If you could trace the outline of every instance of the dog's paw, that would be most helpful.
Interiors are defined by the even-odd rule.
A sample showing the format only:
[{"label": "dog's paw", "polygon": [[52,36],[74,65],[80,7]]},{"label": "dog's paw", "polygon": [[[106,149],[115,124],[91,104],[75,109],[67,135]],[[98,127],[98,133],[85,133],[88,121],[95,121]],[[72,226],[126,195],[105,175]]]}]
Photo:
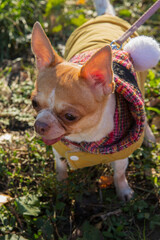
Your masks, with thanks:
[{"label": "dog's paw", "polygon": [[121,189],[117,189],[117,196],[118,196],[120,200],[125,201],[125,202],[130,200],[133,196],[134,195],[134,191],[128,186],[125,188]]},{"label": "dog's paw", "polygon": [[117,196],[123,201],[129,201],[133,196],[134,192],[130,187],[126,178],[125,175],[123,175],[119,178],[114,178],[114,182],[116,189]]}]

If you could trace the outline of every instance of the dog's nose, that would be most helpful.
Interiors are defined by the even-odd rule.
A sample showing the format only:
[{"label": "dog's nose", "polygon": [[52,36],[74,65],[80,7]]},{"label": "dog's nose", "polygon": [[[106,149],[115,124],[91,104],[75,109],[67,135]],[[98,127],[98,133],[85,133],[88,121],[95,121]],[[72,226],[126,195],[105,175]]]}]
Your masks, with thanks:
[{"label": "dog's nose", "polygon": [[50,126],[47,124],[43,122],[37,120],[34,125],[36,132],[41,135],[45,135],[45,133],[49,130]]}]

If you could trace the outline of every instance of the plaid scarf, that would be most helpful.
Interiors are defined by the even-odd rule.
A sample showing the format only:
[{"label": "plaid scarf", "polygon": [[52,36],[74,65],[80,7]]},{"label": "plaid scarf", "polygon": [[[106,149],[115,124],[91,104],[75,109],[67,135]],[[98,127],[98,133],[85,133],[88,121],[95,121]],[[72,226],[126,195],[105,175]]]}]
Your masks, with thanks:
[{"label": "plaid scarf", "polygon": [[[63,138],[62,142],[67,145],[73,144],[71,145],[78,147],[79,150],[85,152],[97,154],[109,154],[113,153],[118,152],[130,146],[134,143],[138,141],[144,129],[145,117],[144,104],[142,96],[137,83],[137,80],[131,60],[128,53],[124,51],[120,50],[113,50],[113,66],[115,86],[116,106],[114,117],[114,130],[107,136],[96,142],[82,142],[78,143],[70,141],[67,139]],[[69,61],[79,64],[83,65],[97,50],[93,50],[82,53],[76,55]]]}]

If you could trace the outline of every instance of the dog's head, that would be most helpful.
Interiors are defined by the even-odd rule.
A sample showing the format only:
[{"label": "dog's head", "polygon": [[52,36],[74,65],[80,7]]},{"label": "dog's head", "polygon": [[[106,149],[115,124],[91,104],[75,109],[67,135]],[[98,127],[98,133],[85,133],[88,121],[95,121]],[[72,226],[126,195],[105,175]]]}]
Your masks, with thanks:
[{"label": "dog's head", "polygon": [[34,90],[31,97],[33,106],[37,113],[37,117],[35,123],[35,130],[42,138],[46,144],[52,144],[60,140],[63,136],[67,136],[73,140],[78,141],[84,141],[88,139],[87,137],[90,133],[95,131],[96,127],[100,124],[106,104],[108,100],[108,96],[112,93],[113,89],[112,53],[109,45],[100,50],[82,67],[73,63],[67,62],[57,54],[52,47],[50,42],[39,23],[35,23],[32,35],[32,50],[36,58],[36,63],[38,72],[37,79]]}]

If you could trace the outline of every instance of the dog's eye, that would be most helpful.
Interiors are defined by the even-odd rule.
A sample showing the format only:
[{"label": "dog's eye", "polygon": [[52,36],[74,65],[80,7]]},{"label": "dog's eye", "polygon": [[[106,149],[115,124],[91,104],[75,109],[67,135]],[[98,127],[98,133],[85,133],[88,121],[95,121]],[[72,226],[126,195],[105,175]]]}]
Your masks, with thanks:
[{"label": "dog's eye", "polygon": [[33,108],[37,108],[39,105],[37,101],[36,100],[32,100],[32,104]]},{"label": "dog's eye", "polygon": [[77,117],[69,113],[66,113],[64,116],[66,120],[72,122],[70,121],[74,121],[78,118]]}]

